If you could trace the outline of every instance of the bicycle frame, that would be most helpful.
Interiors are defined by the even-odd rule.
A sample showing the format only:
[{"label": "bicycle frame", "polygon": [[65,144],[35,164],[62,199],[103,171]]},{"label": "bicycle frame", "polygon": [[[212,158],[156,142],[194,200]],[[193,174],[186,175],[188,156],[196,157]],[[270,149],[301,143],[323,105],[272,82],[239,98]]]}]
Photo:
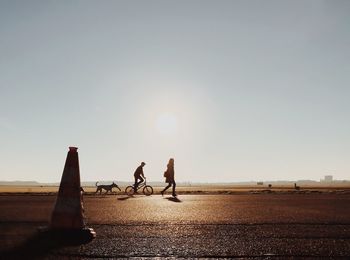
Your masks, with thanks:
[{"label": "bicycle frame", "polygon": [[[144,195],[149,196],[153,194],[153,187],[152,187],[149,185],[147,185],[146,178],[145,178],[143,182],[138,185],[137,188],[136,192],[141,189]],[[125,188],[125,193],[128,193],[126,194],[131,195],[135,193],[135,185],[130,185]]]},{"label": "bicycle frame", "polygon": [[[146,186],[147,185],[146,181],[146,177],[143,182],[138,185],[137,190],[138,190]],[[132,188],[135,188],[135,184],[131,185],[134,187]]]}]

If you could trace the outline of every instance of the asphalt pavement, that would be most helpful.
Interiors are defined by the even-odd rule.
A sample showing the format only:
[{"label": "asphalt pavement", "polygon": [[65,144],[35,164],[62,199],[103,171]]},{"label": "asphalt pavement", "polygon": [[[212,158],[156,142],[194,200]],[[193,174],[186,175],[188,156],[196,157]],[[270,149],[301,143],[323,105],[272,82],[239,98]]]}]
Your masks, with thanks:
[{"label": "asphalt pavement", "polygon": [[26,255],[29,248],[39,251],[35,256],[52,259],[65,257],[70,258],[220,258],[268,259],[303,258],[312,259],[317,258],[350,259],[350,195],[344,194],[247,194],[245,195],[180,195],[177,200],[167,196],[154,195],[149,197],[138,195],[130,197],[122,195],[114,196],[84,196],[84,205],[87,225],[96,231],[97,237],[90,243],[77,246],[49,246],[45,248],[40,246],[41,241],[35,238],[38,227],[47,225],[56,196],[0,196],[0,226],[3,235],[0,240],[1,258]]}]

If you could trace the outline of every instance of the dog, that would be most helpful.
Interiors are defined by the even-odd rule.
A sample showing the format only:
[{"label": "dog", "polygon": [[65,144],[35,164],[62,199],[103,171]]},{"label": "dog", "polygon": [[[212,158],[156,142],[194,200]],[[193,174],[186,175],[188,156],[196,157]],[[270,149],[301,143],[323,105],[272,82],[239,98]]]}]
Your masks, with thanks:
[{"label": "dog", "polygon": [[96,182],[95,187],[96,185],[97,189],[95,193],[100,192],[101,195],[103,189],[106,190],[105,194],[107,194],[109,192],[113,193],[112,192],[112,190],[114,187],[120,190],[118,191],[122,191],[121,190],[118,185],[113,182],[112,184],[108,185],[98,185],[98,182]]}]

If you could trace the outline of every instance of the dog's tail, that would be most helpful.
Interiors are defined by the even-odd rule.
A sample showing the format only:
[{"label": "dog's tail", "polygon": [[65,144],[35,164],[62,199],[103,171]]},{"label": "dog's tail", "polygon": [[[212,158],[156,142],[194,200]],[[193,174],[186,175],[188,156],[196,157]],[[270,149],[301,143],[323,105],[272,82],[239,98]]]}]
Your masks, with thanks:
[{"label": "dog's tail", "polygon": [[98,182],[96,182],[95,185],[97,188],[98,184],[97,186]]}]

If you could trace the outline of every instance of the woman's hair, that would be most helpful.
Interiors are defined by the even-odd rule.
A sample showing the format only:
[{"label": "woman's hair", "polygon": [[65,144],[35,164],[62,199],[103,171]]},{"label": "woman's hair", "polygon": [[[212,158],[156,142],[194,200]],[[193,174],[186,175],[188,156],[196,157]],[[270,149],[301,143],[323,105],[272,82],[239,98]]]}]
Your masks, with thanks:
[{"label": "woman's hair", "polygon": [[168,164],[169,165],[173,165],[174,163],[174,159],[172,158],[170,158]]}]

